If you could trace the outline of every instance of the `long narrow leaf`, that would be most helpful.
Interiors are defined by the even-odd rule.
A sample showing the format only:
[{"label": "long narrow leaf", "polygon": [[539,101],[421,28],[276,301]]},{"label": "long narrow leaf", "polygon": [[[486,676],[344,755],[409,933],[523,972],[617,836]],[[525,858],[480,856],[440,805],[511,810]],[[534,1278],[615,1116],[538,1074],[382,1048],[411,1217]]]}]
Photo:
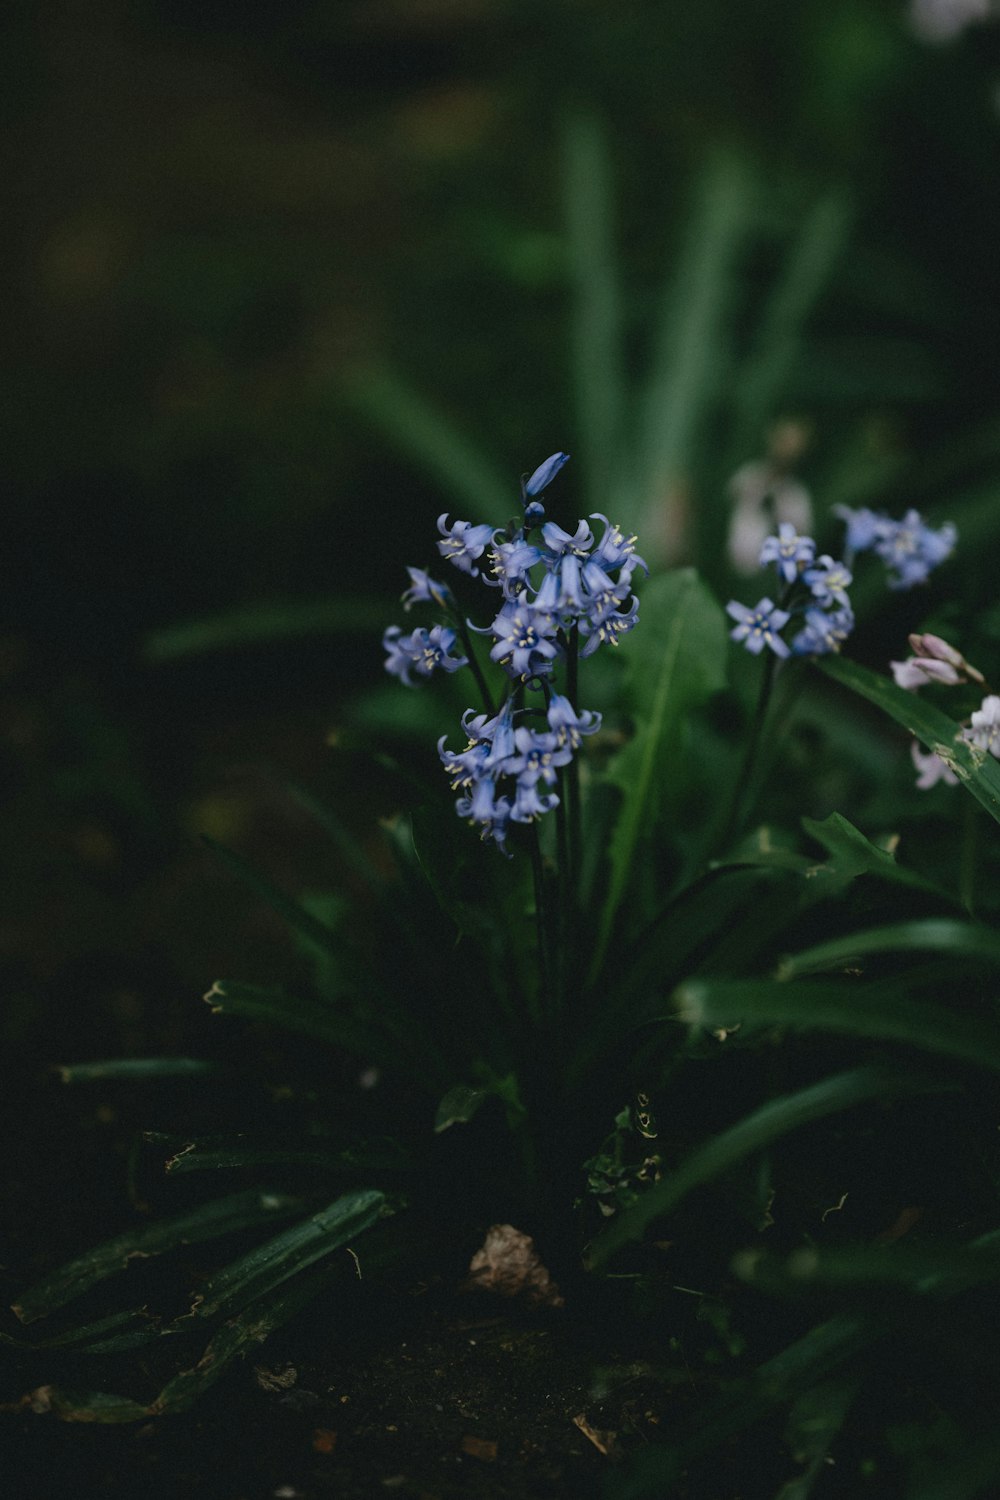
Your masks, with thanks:
[{"label": "long narrow leaf", "polygon": [[944,917],[892,924],[847,935],[814,946],[783,959],[778,977],[785,980],[820,971],[841,969],[858,959],[873,953],[923,951],[939,952],[961,959],[985,960],[1000,965],[1000,935],[985,927]]},{"label": "long narrow leaf", "polygon": [[803,983],[767,981],[691,980],[677,989],[676,998],[681,1019],[700,1027],[730,1026],[737,1022],[787,1026],[795,1030],[816,1030],[895,1041],[1000,1072],[1000,1044],[993,1041],[981,1020],[934,1003],[916,999],[903,990],[877,985],[807,981]]},{"label": "long narrow leaf", "polygon": [[672,1210],[686,1195],[800,1126],[874,1099],[927,1091],[939,1086],[918,1075],[901,1073],[877,1066],[866,1066],[832,1076],[797,1092],[770,1102],[698,1148],[678,1169],[648,1190],[638,1202],[620,1214],[597,1236],[590,1249],[589,1264],[600,1267],[629,1240],[638,1239],[649,1224]]},{"label": "long narrow leaf", "polygon": [[230,1313],[267,1294],[296,1274],[345,1245],[369,1228],[387,1211],[385,1195],[378,1190],[363,1189],[343,1195],[325,1209],[254,1249],[210,1278],[192,1309],[199,1317]]},{"label": "long narrow leaf", "polygon": [[643,593],[643,638],[630,655],[627,695],[636,717],[635,736],[609,767],[609,778],[622,789],[622,802],[610,848],[611,873],[598,929],[590,975],[591,981],[599,974],[612,933],[615,918],[634,868],[636,851],[641,838],[650,833],[674,771],[673,763],[688,712],[725,685],[726,633],[721,609],[692,569],[681,569],[654,580]]},{"label": "long narrow leaf", "polygon": [[301,1200],[287,1195],[251,1190],[205,1204],[185,1214],[158,1222],[142,1224],[96,1247],[63,1266],[21,1295],[13,1310],[22,1322],[29,1323],[67,1304],[96,1284],[124,1268],[133,1257],[145,1258],[162,1253],[179,1245],[197,1243],[239,1230],[278,1220],[301,1208]]},{"label": "long narrow leaf", "polygon": [[606,507],[621,442],[626,398],[621,320],[621,298],[614,243],[614,209],[611,162],[606,132],[596,115],[575,113],[565,118],[562,137],[562,168],[569,267],[573,295],[570,324],[578,433],[576,445],[582,452],[589,510]]},{"label": "long narrow leaf", "polygon": [[158,663],[186,657],[317,635],[370,634],[381,631],[386,614],[384,602],[376,599],[362,599],[352,594],[350,598],[327,598],[311,600],[257,603],[252,606],[175,624],[153,632],[145,639],[144,654],[148,661]]},{"label": "long narrow leaf", "polygon": [[517,486],[499,477],[486,455],[437,407],[396,372],[382,367],[357,371],[343,383],[342,394],[345,402],[374,426],[405,456],[425,471],[455,502],[465,507],[471,520],[502,524],[517,506]]}]

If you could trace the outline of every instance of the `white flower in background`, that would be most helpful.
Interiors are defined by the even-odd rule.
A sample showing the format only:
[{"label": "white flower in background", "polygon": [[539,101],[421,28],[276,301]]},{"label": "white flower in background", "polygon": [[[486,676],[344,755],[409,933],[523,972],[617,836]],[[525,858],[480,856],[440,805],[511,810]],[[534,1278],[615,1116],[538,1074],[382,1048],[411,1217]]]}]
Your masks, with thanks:
[{"label": "white flower in background", "polygon": [[909,11],[909,22],[912,30],[920,40],[930,43],[945,43],[957,37],[970,25],[999,18],[1000,9],[995,0],[911,0]]}]

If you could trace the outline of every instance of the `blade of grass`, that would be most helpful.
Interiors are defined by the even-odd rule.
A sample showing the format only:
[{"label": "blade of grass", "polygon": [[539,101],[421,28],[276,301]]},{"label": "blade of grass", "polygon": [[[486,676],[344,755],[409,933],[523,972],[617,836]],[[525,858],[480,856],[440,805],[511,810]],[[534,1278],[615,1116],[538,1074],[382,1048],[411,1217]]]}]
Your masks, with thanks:
[{"label": "blade of grass", "polygon": [[385,1195],[378,1190],[362,1189],[341,1196],[327,1208],[252,1250],[208,1279],[191,1312],[201,1317],[232,1313],[249,1302],[266,1295],[301,1271],[345,1245],[376,1223],[388,1211]]},{"label": "blade of grass", "polygon": [[1000,964],[1000,937],[988,928],[945,918],[936,918],[892,924],[855,933],[819,944],[783,959],[776,977],[785,980],[828,969],[839,969],[868,954],[895,951],[932,951]]},{"label": "blade of grass", "polygon": [[564,118],[562,133],[562,178],[572,303],[570,311],[571,364],[575,387],[578,439],[590,510],[606,505],[621,444],[626,397],[621,322],[621,298],[614,242],[614,207],[611,160],[606,131],[596,114],[573,113]]},{"label": "blade of grass", "polygon": [[301,1207],[301,1198],[257,1190],[250,1190],[205,1204],[194,1210],[159,1222],[141,1224],[77,1257],[23,1293],[13,1309],[22,1323],[29,1323],[69,1303],[98,1283],[126,1267],[132,1258],[157,1255],[183,1244],[196,1243],[286,1217]]},{"label": "blade of grass", "polygon": [[687,1194],[800,1126],[875,1099],[931,1090],[941,1086],[920,1076],[871,1065],[837,1074],[797,1092],[773,1100],[699,1147],[675,1172],[650,1188],[637,1203],[622,1212],[599,1234],[590,1247],[588,1265],[599,1268],[628,1241],[639,1238],[650,1223],[671,1211]]},{"label": "blade of grass", "polygon": [[994,1043],[981,1020],[934,1003],[916,999],[904,988],[892,990],[881,984],[843,983],[808,981],[802,983],[767,981],[691,980],[679,987],[675,996],[682,1021],[709,1029],[741,1022],[759,1025],[779,1025],[802,1031],[817,1030],[897,1042],[1000,1072],[1000,1044]]},{"label": "blade of grass", "polygon": [[426,472],[454,502],[464,507],[475,521],[491,521],[501,526],[518,507],[517,487],[498,476],[485,454],[435,405],[397,373],[383,366],[356,371],[344,381],[341,391],[345,403],[377,429],[406,457]]},{"label": "blade of grass", "polygon": [[348,599],[335,598],[277,602],[261,601],[250,606],[175,624],[152,632],[145,639],[143,653],[146,660],[155,663],[262,644],[330,634],[381,634],[386,618],[385,601],[352,596]]}]

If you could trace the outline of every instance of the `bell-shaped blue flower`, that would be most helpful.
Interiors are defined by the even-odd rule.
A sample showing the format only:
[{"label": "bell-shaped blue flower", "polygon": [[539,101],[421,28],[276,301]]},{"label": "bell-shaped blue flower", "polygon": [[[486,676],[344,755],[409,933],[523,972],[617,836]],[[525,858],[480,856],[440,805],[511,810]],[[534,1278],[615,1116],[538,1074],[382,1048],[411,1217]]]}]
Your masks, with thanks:
[{"label": "bell-shaped blue flower", "polygon": [[525,496],[531,497],[540,493],[549,485],[556,475],[569,460],[570,455],[565,453],[557,452],[545,460],[523,483],[522,489]]}]

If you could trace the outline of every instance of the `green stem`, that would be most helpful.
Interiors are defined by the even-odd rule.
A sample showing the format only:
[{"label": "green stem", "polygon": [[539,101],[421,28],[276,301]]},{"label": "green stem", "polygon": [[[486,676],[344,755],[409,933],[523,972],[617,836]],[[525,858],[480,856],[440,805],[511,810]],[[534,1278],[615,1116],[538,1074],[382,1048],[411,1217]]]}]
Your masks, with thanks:
[{"label": "green stem", "polygon": [[468,662],[488,713],[492,717],[497,713],[493,698],[475,653],[471,634],[466,621],[456,607],[452,607],[450,613],[461,638]]}]

